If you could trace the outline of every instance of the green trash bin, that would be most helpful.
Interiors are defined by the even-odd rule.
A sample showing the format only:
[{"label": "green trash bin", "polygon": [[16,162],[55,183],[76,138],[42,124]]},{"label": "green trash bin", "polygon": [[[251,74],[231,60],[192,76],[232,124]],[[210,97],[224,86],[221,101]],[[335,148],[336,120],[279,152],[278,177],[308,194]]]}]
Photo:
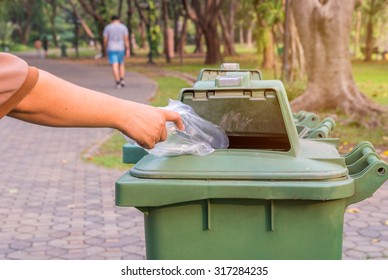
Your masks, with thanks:
[{"label": "green trash bin", "polygon": [[347,206],[371,196],[388,178],[388,165],[380,159],[370,143],[363,142],[350,154],[341,156],[333,145],[322,140],[299,138],[283,84],[279,81],[262,81],[251,84],[241,84],[244,80],[236,77],[234,86],[230,79],[221,77],[210,87],[200,86],[181,90],[181,101],[193,107],[199,115],[223,127],[230,139],[230,148],[217,151],[205,157],[188,155],[170,157],[157,157],[151,154],[138,157],[136,165],[116,182],[116,206],[135,207],[144,213],[146,250],[146,259],[341,259],[342,248],[344,212]]}]

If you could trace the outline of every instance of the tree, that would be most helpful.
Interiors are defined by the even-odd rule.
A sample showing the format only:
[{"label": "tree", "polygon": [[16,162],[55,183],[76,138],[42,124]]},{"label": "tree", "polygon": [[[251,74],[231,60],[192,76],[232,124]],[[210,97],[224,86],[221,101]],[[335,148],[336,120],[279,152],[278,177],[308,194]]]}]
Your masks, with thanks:
[{"label": "tree", "polygon": [[365,61],[370,61],[372,58],[372,56],[374,48],[374,26],[376,22],[378,16],[384,9],[388,3],[388,1],[386,0],[366,0],[368,1],[363,1],[361,2],[363,11],[367,16],[366,40],[365,45]]},{"label": "tree", "polygon": [[[145,1],[140,3],[136,0],[134,2],[139,14],[141,20],[145,23],[147,32],[147,38],[149,47],[148,60],[149,65],[154,63],[153,58],[159,55],[158,50],[158,46],[161,38],[160,33],[160,27],[157,22],[158,18],[157,2],[150,0]],[[142,11],[144,10],[147,12],[146,14]]]},{"label": "tree", "polygon": [[182,2],[181,0],[170,0],[170,8],[172,12],[172,16],[174,24],[174,51],[175,53],[179,53],[181,63],[183,62],[183,58],[184,48],[186,43],[188,18],[184,11],[183,7]]},{"label": "tree", "polygon": [[314,1],[292,0],[291,6],[298,32],[305,54],[308,82],[305,92],[291,103],[293,110],[296,111],[301,110],[316,111],[324,109],[340,109],[353,120],[369,127],[373,127],[381,123],[378,117],[384,111],[382,107],[374,103],[358,90],[352,75],[349,48],[352,14],[354,7],[354,1],[326,0]]},{"label": "tree", "polygon": [[130,45],[130,55],[133,56],[135,55],[134,48],[134,44],[132,38],[133,31],[132,30],[132,18],[134,13],[133,12],[132,0],[127,0],[127,22],[128,34]]},{"label": "tree", "polygon": [[305,75],[305,62],[303,48],[301,44],[299,36],[298,36],[293,15],[289,6],[292,0],[285,0],[285,11],[284,30],[283,47],[282,71],[281,80],[287,83],[292,83],[298,80],[304,79]]},{"label": "tree", "polygon": [[240,44],[245,43],[248,48],[253,48],[253,32],[257,25],[257,17],[255,12],[252,8],[252,4],[253,4],[252,0],[239,0],[239,7],[236,13],[236,18],[238,23],[239,31],[239,40]]},{"label": "tree", "polygon": [[276,67],[275,66],[276,59],[275,54],[275,26],[283,21],[284,14],[282,7],[282,0],[254,0],[254,7],[256,12],[258,25],[257,41],[258,45],[258,50],[263,53],[262,67],[267,69]]},{"label": "tree", "polygon": [[164,47],[164,52],[166,60],[166,63],[171,63],[171,52],[170,47],[172,47],[169,43],[172,38],[170,38],[169,29],[169,12],[168,14],[169,9],[169,5],[168,0],[162,0],[162,7],[163,23],[163,27]]},{"label": "tree", "polygon": [[95,24],[97,28],[98,36],[101,47],[101,51],[104,56],[105,54],[105,50],[103,42],[103,31],[108,22],[109,15],[108,12],[108,8],[106,2],[103,0],[100,1],[96,0],[89,0],[88,2],[85,0],[78,0],[78,1],[86,13],[92,16],[94,20]]},{"label": "tree", "polygon": [[16,0],[9,3],[9,9],[11,20],[15,24],[15,28],[19,36],[20,40],[22,44],[28,44],[32,26],[32,20],[34,13],[34,9],[37,15],[37,11],[35,9],[37,4],[35,0]]},{"label": "tree", "polygon": [[218,26],[218,17],[221,11],[222,0],[205,0],[207,1],[193,0],[191,2],[191,6],[188,0],[182,0],[186,11],[190,19],[200,26],[204,36],[207,48],[206,53],[205,64],[214,64],[222,62],[223,58],[220,49],[220,39],[217,28]]},{"label": "tree", "polygon": [[57,13],[58,1],[56,0],[50,0],[43,2],[44,4],[43,6],[47,15],[48,15],[50,24],[51,24],[51,31],[53,39],[53,42],[56,47],[58,47],[57,32],[55,20],[56,16],[57,18]]},{"label": "tree", "polygon": [[231,55],[235,55],[236,54],[235,45],[234,47],[235,31],[235,19],[236,11],[238,7],[238,2],[235,0],[228,0],[230,1],[225,1],[226,5],[224,5],[224,9],[222,13],[219,14],[219,21],[221,26],[223,38],[224,48],[224,55],[226,56]]}]

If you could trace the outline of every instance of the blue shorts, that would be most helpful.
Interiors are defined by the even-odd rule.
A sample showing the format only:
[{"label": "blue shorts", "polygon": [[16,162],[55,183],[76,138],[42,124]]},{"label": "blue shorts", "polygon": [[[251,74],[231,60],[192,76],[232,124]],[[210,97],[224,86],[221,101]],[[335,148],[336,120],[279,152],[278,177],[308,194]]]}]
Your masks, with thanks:
[{"label": "blue shorts", "polygon": [[126,51],[114,51],[108,50],[107,54],[108,54],[109,63],[112,64],[119,63],[117,64],[122,64],[124,60],[125,52]]}]

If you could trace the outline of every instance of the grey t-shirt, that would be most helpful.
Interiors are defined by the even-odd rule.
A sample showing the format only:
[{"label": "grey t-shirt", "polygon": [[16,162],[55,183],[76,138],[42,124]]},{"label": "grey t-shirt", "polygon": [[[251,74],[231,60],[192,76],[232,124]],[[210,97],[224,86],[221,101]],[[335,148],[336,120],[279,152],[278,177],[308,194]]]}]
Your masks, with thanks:
[{"label": "grey t-shirt", "polygon": [[105,38],[106,36],[108,40],[107,49],[113,51],[121,51],[125,50],[125,44],[124,40],[125,36],[128,36],[128,30],[126,26],[124,24],[120,23],[110,23],[104,28],[103,35]]}]

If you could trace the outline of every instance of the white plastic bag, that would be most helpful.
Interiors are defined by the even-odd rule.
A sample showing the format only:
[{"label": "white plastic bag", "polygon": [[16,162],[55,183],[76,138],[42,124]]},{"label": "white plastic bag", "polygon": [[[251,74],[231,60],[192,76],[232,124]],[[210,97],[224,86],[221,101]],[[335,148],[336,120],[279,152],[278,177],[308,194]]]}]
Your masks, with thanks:
[{"label": "white plastic bag", "polygon": [[[186,130],[182,131],[178,130],[173,122],[167,122],[166,125],[168,135],[165,141],[157,143],[153,149],[147,150],[150,153],[159,156],[172,156],[186,154],[190,154],[203,156],[212,153],[216,149],[226,149],[229,145],[229,140],[223,129],[216,125],[198,116],[191,107],[179,101],[173,100],[169,100],[168,106],[161,108],[168,110],[179,112]],[[126,138],[129,143],[136,143],[131,139]]]}]

